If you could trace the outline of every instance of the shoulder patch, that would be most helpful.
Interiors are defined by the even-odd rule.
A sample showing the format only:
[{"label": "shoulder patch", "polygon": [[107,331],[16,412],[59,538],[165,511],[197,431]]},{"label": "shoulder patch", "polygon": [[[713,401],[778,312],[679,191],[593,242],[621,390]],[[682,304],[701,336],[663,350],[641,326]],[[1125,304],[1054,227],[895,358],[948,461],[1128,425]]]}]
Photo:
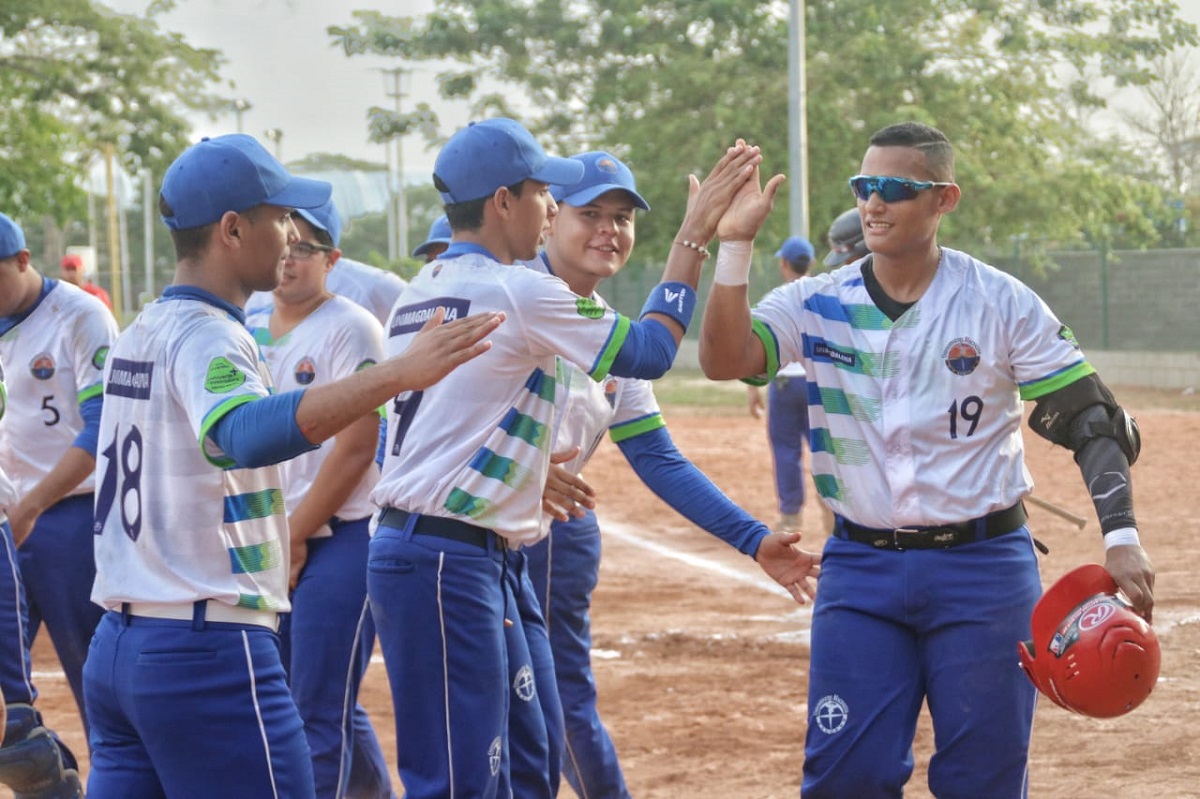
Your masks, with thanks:
[{"label": "shoulder patch", "polygon": [[578,314],[584,318],[593,319],[598,319],[602,318],[605,312],[604,306],[592,299],[583,297],[576,298],[576,309]]},{"label": "shoulder patch", "polygon": [[104,368],[109,351],[109,346],[100,346],[95,352],[91,360],[92,364],[96,369],[101,370]]},{"label": "shoulder patch", "polygon": [[1078,341],[1077,341],[1073,332],[1068,326],[1062,325],[1058,332],[1058,337],[1069,344],[1076,349],[1080,348]]},{"label": "shoulder patch", "polygon": [[246,380],[246,375],[232,364],[229,360],[222,356],[219,356],[210,361],[206,374],[204,386],[206,390],[212,393],[226,393],[244,384]]},{"label": "shoulder patch", "polygon": [[377,361],[374,359],[368,358],[359,363],[355,369],[356,372],[361,371],[372,366],[376,365]]}]

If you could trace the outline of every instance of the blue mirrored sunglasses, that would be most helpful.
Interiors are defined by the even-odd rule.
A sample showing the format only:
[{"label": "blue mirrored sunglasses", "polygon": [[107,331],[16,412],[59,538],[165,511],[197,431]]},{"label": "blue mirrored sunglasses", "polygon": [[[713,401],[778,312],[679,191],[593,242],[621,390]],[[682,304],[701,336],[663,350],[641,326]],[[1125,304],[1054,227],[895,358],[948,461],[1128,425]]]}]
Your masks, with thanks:
[{"label": "blue mirrored sunglasses", "polygon": [[878,193],[884,202],[891,203],[915,199],[919,192],[936,187],[955,185],[950,182],[940,182],[918,181],[905,178],[880,176],[856,175],[848,180],[853,193],[859,200],[867,201],[873,193]]}]

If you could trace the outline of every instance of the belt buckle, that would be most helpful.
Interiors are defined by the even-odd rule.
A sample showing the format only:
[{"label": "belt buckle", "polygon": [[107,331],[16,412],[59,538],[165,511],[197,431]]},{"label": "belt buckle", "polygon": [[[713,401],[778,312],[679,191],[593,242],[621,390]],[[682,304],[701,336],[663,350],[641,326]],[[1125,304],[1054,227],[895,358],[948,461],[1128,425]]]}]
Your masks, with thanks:
[{"label": "belt buckle", "polygon": [[900,535],[913,535],[920,534],[922,531],[916,528],[906,527],[894,528],[892,532],[892,540],[893,548],[898,551],[903,551],[907,548],[901,545],[900,540]]}]

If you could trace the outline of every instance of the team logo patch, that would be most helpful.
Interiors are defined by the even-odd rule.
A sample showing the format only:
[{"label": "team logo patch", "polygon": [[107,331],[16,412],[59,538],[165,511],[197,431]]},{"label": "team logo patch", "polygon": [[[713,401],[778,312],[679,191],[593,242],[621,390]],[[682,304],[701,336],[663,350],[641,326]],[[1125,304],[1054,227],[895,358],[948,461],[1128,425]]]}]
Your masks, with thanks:
[{"label": "team logo patch", "polygon": [[52,356],[48,353],[43,352],[35,356],[32,360],[30,366],[30,371],[35,378],[41,380],[48,380],[54,375],[56,366],[55,362]]},{"label": "team logo patch", "polygon": [[247,378],[245,374],[232,364],[229,360],[222,356],[218,356],[211,361],[208,367],[204,385],[205,389],[211,393],[226,393],[244,384]]},{"label": "team logo patch", "polygon": [[610,377],[605,381],[604,388],[604,395],[606,400],[610,406],[615,408],[618,385],[618,380],[614,377]]},{"label": "team logo patch", "polygon": [[971,339],[966,337],[960,337],[951,341],[943,351],[942,356],[945,364],[950,371],[957,375],[963,376],[971,374],[978,366],[981,359],[979,345]]},{"label": "team logo patch", "polygon": [[493,740],[488,749],[488,757],[490,770],[492,776],[496,776],[499,771],[501,763],[502,748],[501,739],[498,737]]},{"label": "team logo patch", "polygon": [[812,717],[814,722],[823,733],[830,734],[836,733],[843,729],[847,722],[849,713],[847,704],[838,695],[829,695],[820,699],[816,704],[813,710]]},{"label": "team logo patch", "polygon": [[618,174],[618,169],[617,164],[610,158],[605,157],[598,160],[595,164],[596,170],[609,174]]},{"label": "team logo patch", "polygon": [[522,700],[528,703],[532,701],[536,695],[536,689],[533,671],[527,663],[519,669],[513,681],[513,688],[517,696]]},{"label": "team logo patch", "polygon": [[372,366],[376,365],[377,361],[373,359],[368,358],[359,363],[356,367],[354,371],[361,371]]},{"label": "team logo patch", "polygon": [[1074,348],[1078,350],[1080,346],[1072,330],[1067,325],[1062,325],[1058,332],[1058,338],[1070,344]]},{"label": "team logo patch", "polygon": [[583,317],[590,319],[599,319],[604,316],[605,311],[604,307],[595,301],[589,298],[580,297],[576,299],[576,309],[578,314]]},{"label": "team logo patch", "polygon": [[109,346],[100,346],[95,352],[91,360],[93,366],[97,369],[103,370],[109,351]]},{"label": "team logo patch", "polygon": [[315,366],[312,360],[306,356],[297,363],[294,370],[294,377],[297,383],[301,385],[308,385],[312,383],[315,378]]},{"label": "team logo patch", "polygon": [[443,264],[439,262],[433,267],[432,272],[432,277],[435,278],[440,274],[443,268]]}]

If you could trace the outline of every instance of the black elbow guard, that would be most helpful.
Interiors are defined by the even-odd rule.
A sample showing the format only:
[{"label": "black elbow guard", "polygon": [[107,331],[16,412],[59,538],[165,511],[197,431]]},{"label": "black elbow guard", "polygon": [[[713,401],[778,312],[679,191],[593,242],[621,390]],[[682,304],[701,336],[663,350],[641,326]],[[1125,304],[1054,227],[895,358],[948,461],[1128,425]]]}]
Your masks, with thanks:
[{"label": "black elbow guard", "polygon": [[1098,437],[1107,437],[1117,442],[1130,465],[1136,462],[1141,444],[1140,433],[1134,418],[1118,405],[1114,396],[1096,375],[1092,374],[1038,399],[1029,420],[1029,426],[1043,438],[1077,453],[1090,441]]}]

